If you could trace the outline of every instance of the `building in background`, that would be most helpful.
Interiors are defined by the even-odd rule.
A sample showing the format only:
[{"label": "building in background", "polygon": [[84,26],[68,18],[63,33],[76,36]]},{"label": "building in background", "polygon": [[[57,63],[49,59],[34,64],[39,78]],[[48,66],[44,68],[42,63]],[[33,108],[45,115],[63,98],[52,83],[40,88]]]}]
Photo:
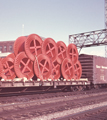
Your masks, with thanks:
[{"label": "building in background", "polygon": [[14,41],[3,41],[1,42],[0,43],[0,53],[4,53],[8,52],[12,53],[13,51],[13,49]]},{"label": "building in background", "polygon": [[13,53],[14,49],[13,51],[13,46],[15,41],[1,41],[0,44],[0,58],[4,58],[5,57],[11,53]]}]

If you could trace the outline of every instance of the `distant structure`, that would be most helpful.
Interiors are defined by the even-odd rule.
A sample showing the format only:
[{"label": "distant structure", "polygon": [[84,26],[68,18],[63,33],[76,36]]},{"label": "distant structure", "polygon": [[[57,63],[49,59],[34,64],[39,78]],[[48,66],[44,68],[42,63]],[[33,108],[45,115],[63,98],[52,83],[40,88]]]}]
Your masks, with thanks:
[{"label": "distant structure", "polygon": [[79,54],[81,50],[81,49],[87,47],[96,46],[107,45],[106,37],[107,39],[106,35],[107,31],[107,29],[101,29],[103,30],[99,30],[87,32],[76,34],[69,35],[69,44],[72,43],[74,43],[77,47],[79,50]]},{"label": "distant structure", "polygon": [[13,53],[13,49],[14,41],[3,41],[1,42],[0,43],[0,57],[4,58],[5,57],[11,53]]},{"label": "distant structure", "polygon": [[13,51],[13,46],[15,41],[3,41],[1,42],[0,43],[0,53],[4,53],[8,52],[12,53]]},{"label": "distant structure", "polygon": [[[107,0],[105,0],[105,29],[107,29]],[[105,45],[105,56],[107,59],[107,45]],[[107,36],[107,33],[104,35]],[[107,42],[107,38],[106,36],[106,40]]]},{"label": "distant structure", "polygon": [[22,36],[24,36],[24,24],[22,24]]}]

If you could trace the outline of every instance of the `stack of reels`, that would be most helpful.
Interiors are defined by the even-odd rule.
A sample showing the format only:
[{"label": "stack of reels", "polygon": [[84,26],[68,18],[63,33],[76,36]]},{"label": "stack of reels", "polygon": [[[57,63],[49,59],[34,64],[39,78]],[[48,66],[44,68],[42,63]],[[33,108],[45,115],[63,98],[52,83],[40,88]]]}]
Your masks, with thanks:
[{"label": "stack of reels", "polygon": [[81,64],[80,63],[78,59],[78,52],[76,46],[73,44],[69,44],[67,48],[65,44],[65,43],[61,41],[57,42],[57,43],[51,38],[47,38],[44,40],[40,39],[42,38],[36,34],[32,34],[27,37],[23,36],[22,36],[16,39],[15,43],[14,44],[14,53],[11,54],[6,57],[1,59],[0,62],[0,75],[4,80],[10,79],[12,80],[17,77],[17,78],[21,78],[25,77],[29,80],[33,78],[35,75],[35,77],[40,79],[41,80],[49,80],[49,79],[53,80],[57,80],[61,78],[68,80],[74,79],[75,80],[79,80],[81,76],[82,72]]}]

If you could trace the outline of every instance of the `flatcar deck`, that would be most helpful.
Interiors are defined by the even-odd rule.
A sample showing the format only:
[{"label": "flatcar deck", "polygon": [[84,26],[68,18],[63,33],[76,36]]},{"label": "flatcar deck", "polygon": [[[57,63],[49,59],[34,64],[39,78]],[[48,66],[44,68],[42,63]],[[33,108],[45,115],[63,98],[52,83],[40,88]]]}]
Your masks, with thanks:
[{"label": "flatcar deck", "polygon": [[46,80],[42,81],[38,80],[39,81],[33,80],[18,79],[20,78],[13,80],[7,80],[9,81],[5,80],[6,81],[2,80],[0,82],[0,88],[4,88],[8,87],[6,88],[11,87],[32,87],[36,86],[34,87],[47,86],[53,86],[55,88],[58,86],[69,86],[74,85],[72,86],[79,85],[90,85],[90,81],[86,80],[88,79],[73,80],[73,79],[68,81],[68,80],[63,79],[65,80],[61,81],[63,80],[50,81],[52,80]]}]

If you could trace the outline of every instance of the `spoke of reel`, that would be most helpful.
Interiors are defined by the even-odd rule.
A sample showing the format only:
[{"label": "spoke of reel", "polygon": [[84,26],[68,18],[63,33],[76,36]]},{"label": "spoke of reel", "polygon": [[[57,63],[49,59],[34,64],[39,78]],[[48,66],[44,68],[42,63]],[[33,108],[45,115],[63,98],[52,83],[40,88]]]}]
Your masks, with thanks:
[{"label": "spoke of reel", "polygon": [[68,71],[71,76],[71,71],[70,71],[72,67],[71,65],[70,68],[67,62],[66,66],[67,64],[67,69],[65,70],[66,74]]},{"label": "spoke of reel", "polygon": [[42,73],[44,73],[45,69],[48,73],[49,69],[46,67],[47,61],[45,59],[45,62],[43,66]]},{"label": "spoke of reel", "polygon": [[54,56],[52,52],[55,48],[53,46],[51,49],[49,42],[48,45],[47,45],[49,50],[45,53],[48,54],[50,53],[52,58]]},{"label": "spoke of reel", "polygon": [[27,68],[29,71],[30,73],[31,71],[31,70],[28,66],[28,65],[30,62],[29,58],[27,61],[27,63],[22,62],[21,60],[21,63],[23,63],[24,67],[22,71],[23,74]]}]

